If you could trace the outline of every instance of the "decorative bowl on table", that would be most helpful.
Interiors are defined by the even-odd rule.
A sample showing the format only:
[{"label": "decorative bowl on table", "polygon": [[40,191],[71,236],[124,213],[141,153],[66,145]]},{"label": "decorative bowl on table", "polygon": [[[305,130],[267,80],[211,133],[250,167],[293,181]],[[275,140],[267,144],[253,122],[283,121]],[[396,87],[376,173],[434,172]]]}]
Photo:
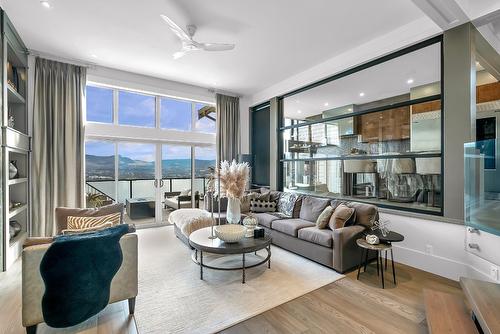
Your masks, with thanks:
[{"label": "decorative bowl on table", "polygon": [[246,232],[246,228],[242,225],[236,224],[224,224],[226,225],[215,226],[214,228],[216,236],[221,240],[227,243],[235,243],[239,241],[244,238]]}]

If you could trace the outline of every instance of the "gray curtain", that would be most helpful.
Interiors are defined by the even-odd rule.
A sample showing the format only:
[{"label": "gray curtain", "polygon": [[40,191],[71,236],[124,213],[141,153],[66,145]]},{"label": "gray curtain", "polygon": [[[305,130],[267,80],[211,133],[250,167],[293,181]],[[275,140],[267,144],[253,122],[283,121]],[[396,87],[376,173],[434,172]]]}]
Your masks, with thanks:
[{"label": "gray curtain", "polygon": [[240,121],[239,98],[220,94],[216,94],[217,126],[217,155],[218,161],[222,161],[226,160],[230,161],[234,159],[237,160],[240,149]]},{"label": "gray curtain", "polygon": [[86,68],[44,59],[37,57],[35,66],[34,93],[32,174],[33,226],[33,236],[49,236],[56,232],[54,213],[55,208],[60,206],[75,207],[83,207],[83,146],[84,140],[83,117],[83,111],[85,99],[86,73]]}]

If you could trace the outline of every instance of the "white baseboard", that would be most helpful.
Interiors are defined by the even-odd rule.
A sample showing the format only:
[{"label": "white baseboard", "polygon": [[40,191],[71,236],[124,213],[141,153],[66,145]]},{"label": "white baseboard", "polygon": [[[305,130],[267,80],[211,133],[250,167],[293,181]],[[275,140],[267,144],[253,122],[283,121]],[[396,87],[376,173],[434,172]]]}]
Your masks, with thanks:
[{"label": "white baseboard", "polygon": [[443,257],[400,246],[394,244],[394,261],[401,263],[441,276],[446,277],[453,280],[458,281],[461,276],[469,277],[489,281],[491,281],[489,275],[466,263]]}]

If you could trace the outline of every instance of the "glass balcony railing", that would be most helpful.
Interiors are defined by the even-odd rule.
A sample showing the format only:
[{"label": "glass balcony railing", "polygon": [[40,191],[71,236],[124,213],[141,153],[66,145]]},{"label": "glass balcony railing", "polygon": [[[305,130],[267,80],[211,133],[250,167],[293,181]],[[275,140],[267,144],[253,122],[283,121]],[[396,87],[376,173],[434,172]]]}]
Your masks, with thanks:
[{"label": "glass balcony railing", "polygon": [[464,162],[465,166],[464,181],[464,194],[465,224],[496,235],[500,235],[500,170],[498,167],[498,146],[495,139],[479,141],[464,144]]}]

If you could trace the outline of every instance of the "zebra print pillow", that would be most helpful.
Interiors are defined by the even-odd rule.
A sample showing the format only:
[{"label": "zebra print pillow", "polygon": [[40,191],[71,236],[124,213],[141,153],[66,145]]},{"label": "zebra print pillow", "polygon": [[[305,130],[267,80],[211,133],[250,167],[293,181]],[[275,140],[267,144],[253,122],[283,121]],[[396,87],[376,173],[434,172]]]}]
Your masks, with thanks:
[{"label": "zebra print pillow", "polygon": [[115,213],[103,216],[93,217],[85,217],[67,216],[67,229],[72,230],[76,230],[87,229],[92,227],[96,227],[105,224],[103,223],[111,222],[113,226],[120,224],[121,213],[117,212],[119,213]]}]

